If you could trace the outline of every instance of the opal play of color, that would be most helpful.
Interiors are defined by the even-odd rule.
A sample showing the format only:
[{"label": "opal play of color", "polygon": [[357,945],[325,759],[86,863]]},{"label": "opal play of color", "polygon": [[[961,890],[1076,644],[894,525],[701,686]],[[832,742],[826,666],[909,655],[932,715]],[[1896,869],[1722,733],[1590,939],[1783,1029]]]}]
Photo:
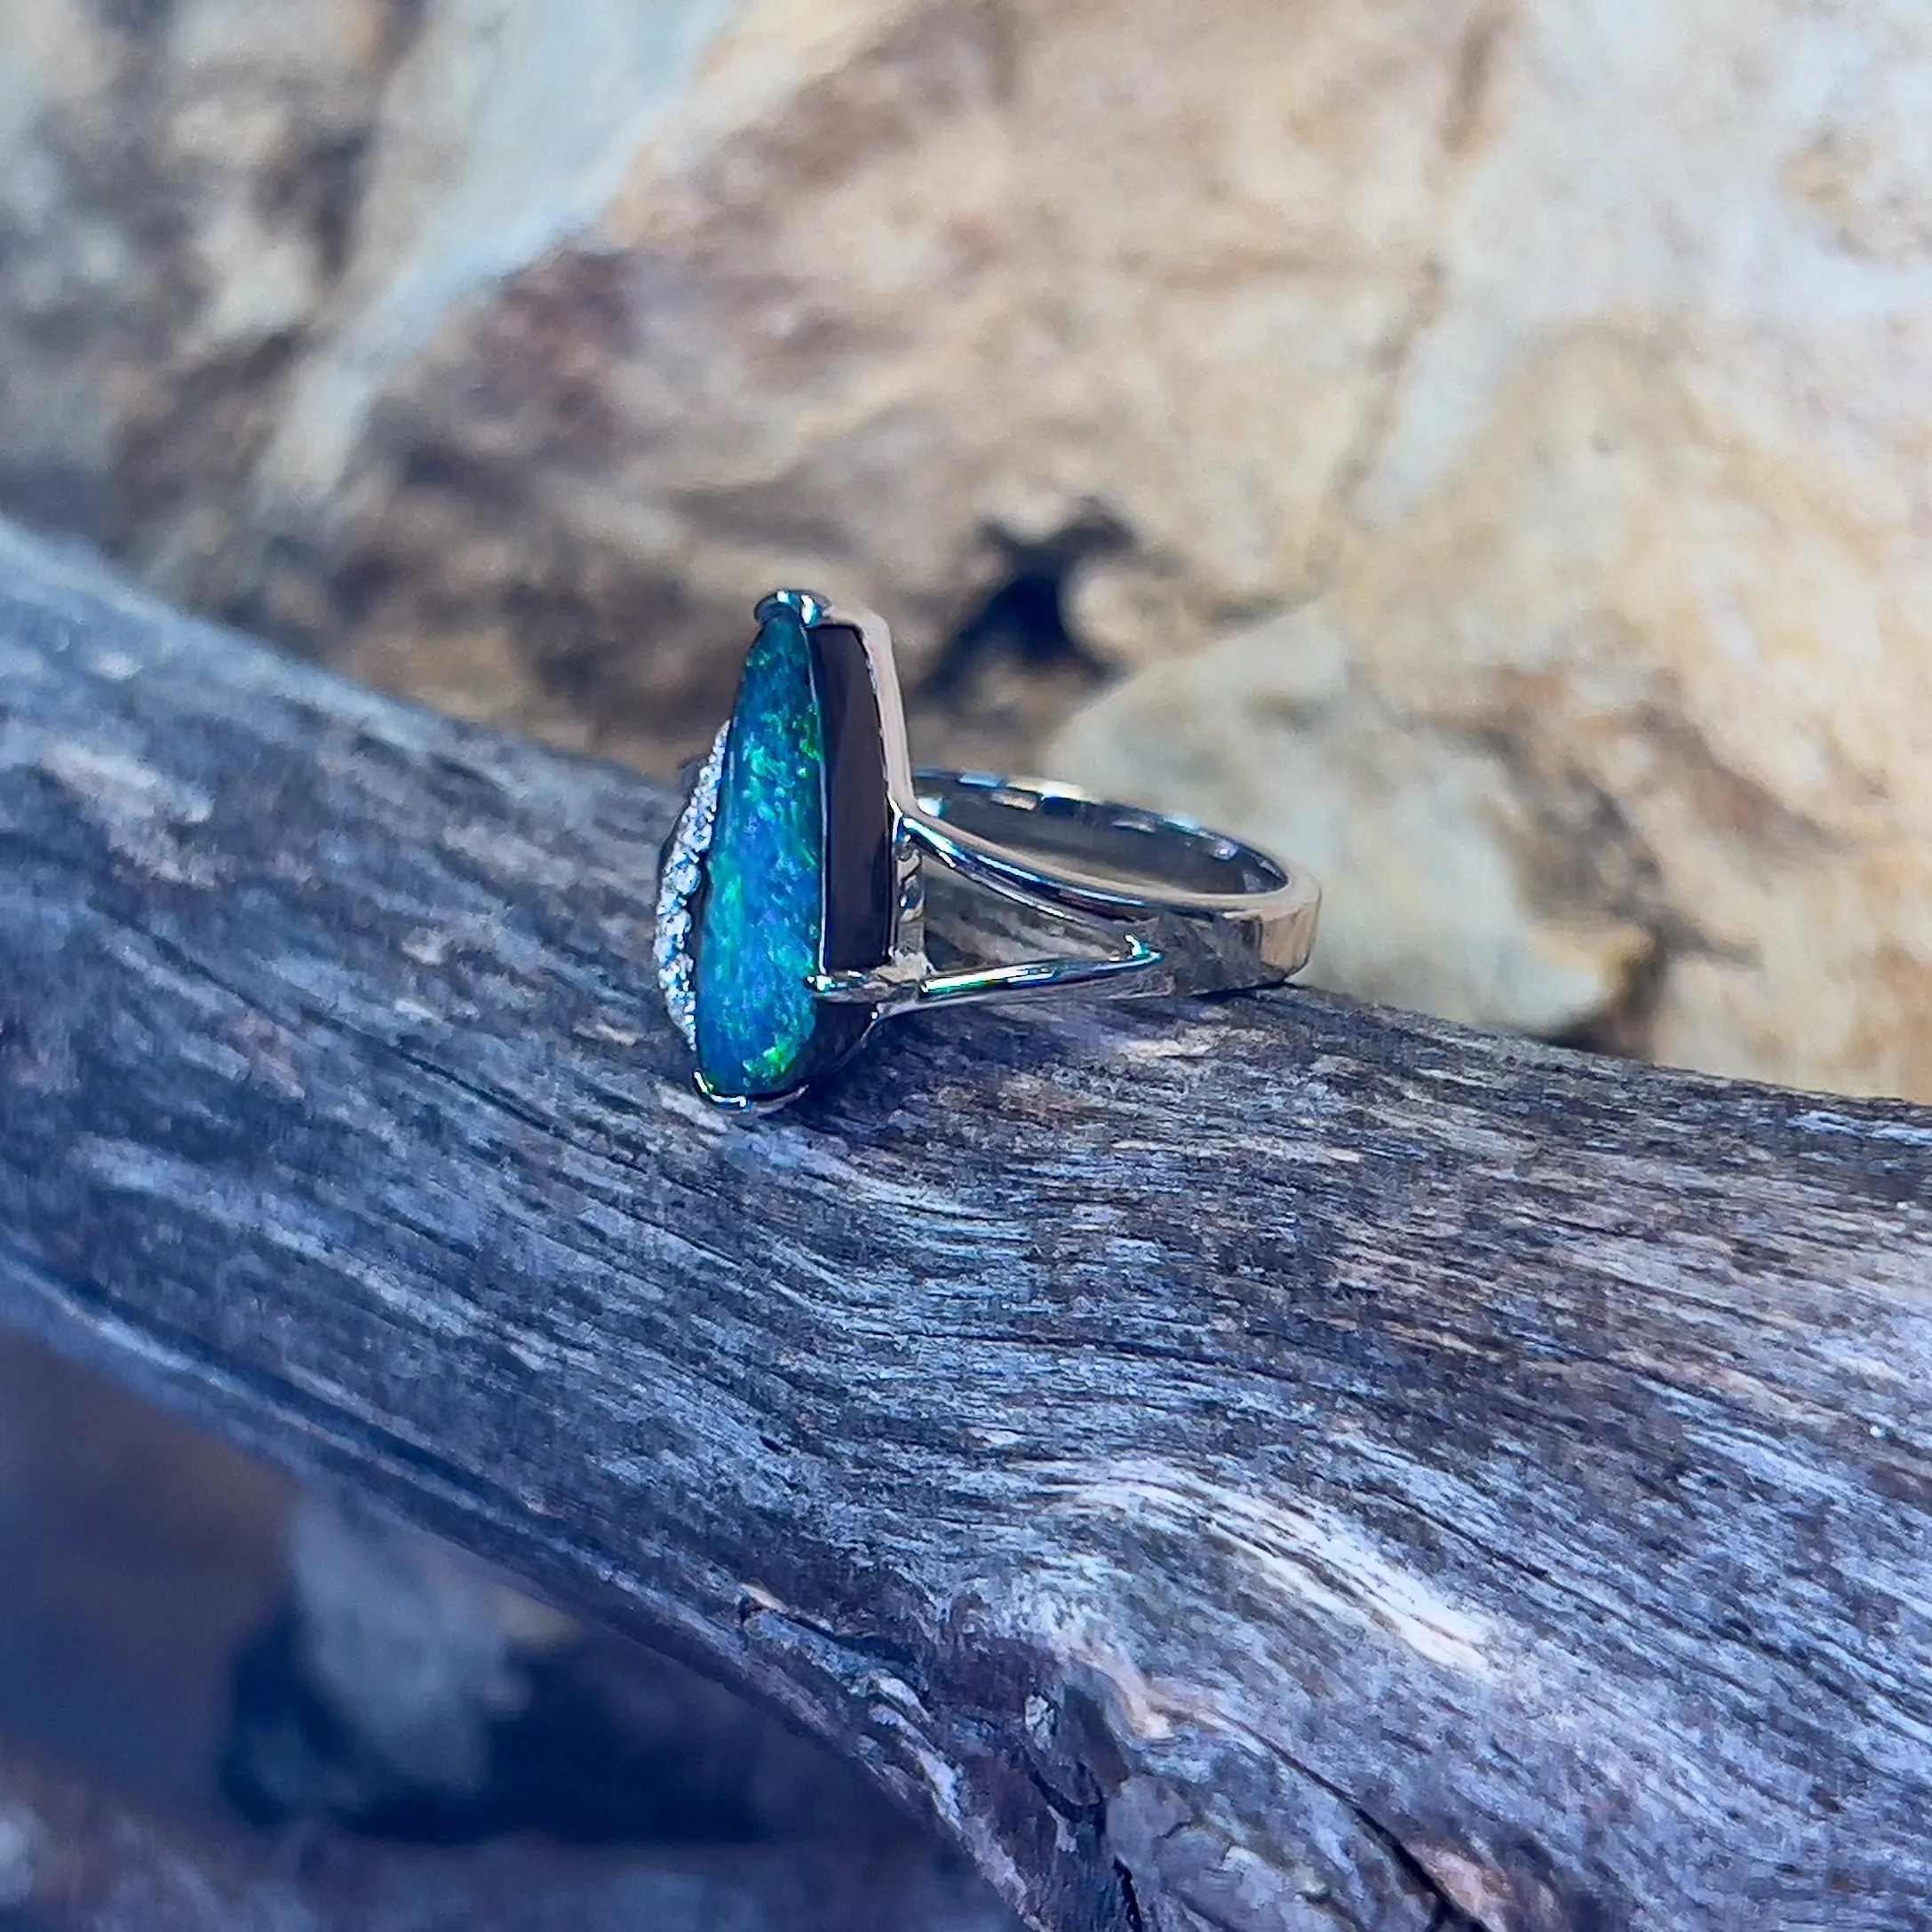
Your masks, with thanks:
[{"label": "opal play of color", "polygon": [[819,969],[824,901],[823,733],[807,629],[796,614],[780,608],[766,617],[749,654],[726,745],[696,932],[695,1041],[700,1074],[712,1093],[759,1099],[789,1091],[808,1073],[822,1008],[808,982]]}]

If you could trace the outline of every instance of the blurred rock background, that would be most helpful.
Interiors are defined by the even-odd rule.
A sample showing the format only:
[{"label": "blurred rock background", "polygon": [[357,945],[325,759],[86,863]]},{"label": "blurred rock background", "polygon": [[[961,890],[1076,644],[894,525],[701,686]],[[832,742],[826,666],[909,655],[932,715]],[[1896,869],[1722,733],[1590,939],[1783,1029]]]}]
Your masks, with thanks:
[{"label": "blurred rock background", "polygon": [[[1329,894],[1315,978],[1359,996],[1738,1075],[1932,1099],[1932,14],[1887,0],[0,0],[0,512],[95,541],[176,598],[395,690],[669,773],[723,714],[758,592],[804,581],[886,612],[901,640],[924,755],[1069,777],[1279,843],[1323,874]],[[301,1703],[300,1636],[274,1552],[288,1500],[240,1465],[139,1436],[146,1423],[17,1361],[1,1375],[0,1729],[107,1733],[157,1804],[208,1770],[235,1643]],[[279,1749],[266,1719],[251,1777],[292,1809],[343,1809],[341,1768]],[[410,1601],[454,1644],[434,1592],[368,1585],[368,1603]],[[126,1484],[73,1487],[127,1428]],[[132,1650],[93,1650],[109,1603]],[[387,1748],[350,1726],[358,1777]],[[106,1540],[61,1543],[59,1507]]]}]

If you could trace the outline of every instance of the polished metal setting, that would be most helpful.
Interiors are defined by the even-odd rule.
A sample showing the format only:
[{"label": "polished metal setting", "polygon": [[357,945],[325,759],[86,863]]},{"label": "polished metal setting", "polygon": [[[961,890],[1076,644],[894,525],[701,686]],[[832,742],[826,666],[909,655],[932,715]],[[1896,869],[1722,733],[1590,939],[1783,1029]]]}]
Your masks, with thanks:
[{"label": "polished metal setting", "polygon": [[[775,591],[757,608],[760,622],[780,607],[796,614],[809,632],[821,624],[858,633],[879,720],[877,745],[841,746],[837,756],[882,759],[890,820],[888,945],[871,965],[830,966],[823,957],[810,987],[821,1000],[868,1008],[870,1022],[918,1008],[1080,991],[1111,996],[1169,996],[1236,990],[1281,982],[1302,969],[1313,950],[1320,887],[1305,870],[1183,818],[1094,799],[1069,785],[978,774],[913,769],[888,627],[876,614],[840,607],[813,592]],[[686,804],[662,857],[656,958],[666,1006],[687,1044],[696,1044],[695,964],[704,874],[730,727],[727,723],[693,775]],[[927,951],[926,869],[929,864],[1016,909],[1029,926],[1063,935],[1069,949],[1010,961],[935,967]],[[715,1092],[700,1076],[698,1091],[727,1111],[762,1113],[787,1103],[833,1069],[826,1067],[783,1094],[751,1096]],[[831,797],[839,775],[828,767],[823,788]]]}]

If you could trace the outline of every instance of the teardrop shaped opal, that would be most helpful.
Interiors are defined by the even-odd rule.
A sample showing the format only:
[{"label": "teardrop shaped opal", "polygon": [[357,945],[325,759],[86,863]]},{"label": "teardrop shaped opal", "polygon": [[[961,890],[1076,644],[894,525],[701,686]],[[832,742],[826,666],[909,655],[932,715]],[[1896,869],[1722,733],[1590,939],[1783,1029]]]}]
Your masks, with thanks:
[{"label": "teardrop shaped opal", "polygon": [[824,748],[807,630],[796,613],[780,608],[766,617],[747,657],[726,750],[696,937],[696,1043],[700,1075],[712,1093],[757,1099],[787,1092],[809,1075],[822,1006],[808,983],[819,969],[824,909]]}]

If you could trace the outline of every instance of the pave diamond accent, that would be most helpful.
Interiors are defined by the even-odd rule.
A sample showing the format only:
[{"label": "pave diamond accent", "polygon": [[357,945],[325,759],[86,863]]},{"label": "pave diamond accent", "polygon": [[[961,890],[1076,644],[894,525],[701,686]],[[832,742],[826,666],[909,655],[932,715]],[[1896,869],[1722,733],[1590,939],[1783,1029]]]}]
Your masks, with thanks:
[{"label": "pave diamond accent", "polygon": [[704,874],[703,863],[712,838],[729,727],[728,722],[719,732],[701,769],[667,848],[659,882],[654,950],[659,982],[669,1014],[688,1046],[695,1050],[696,1039],[695,962],[692,949],[695,899]]}]

